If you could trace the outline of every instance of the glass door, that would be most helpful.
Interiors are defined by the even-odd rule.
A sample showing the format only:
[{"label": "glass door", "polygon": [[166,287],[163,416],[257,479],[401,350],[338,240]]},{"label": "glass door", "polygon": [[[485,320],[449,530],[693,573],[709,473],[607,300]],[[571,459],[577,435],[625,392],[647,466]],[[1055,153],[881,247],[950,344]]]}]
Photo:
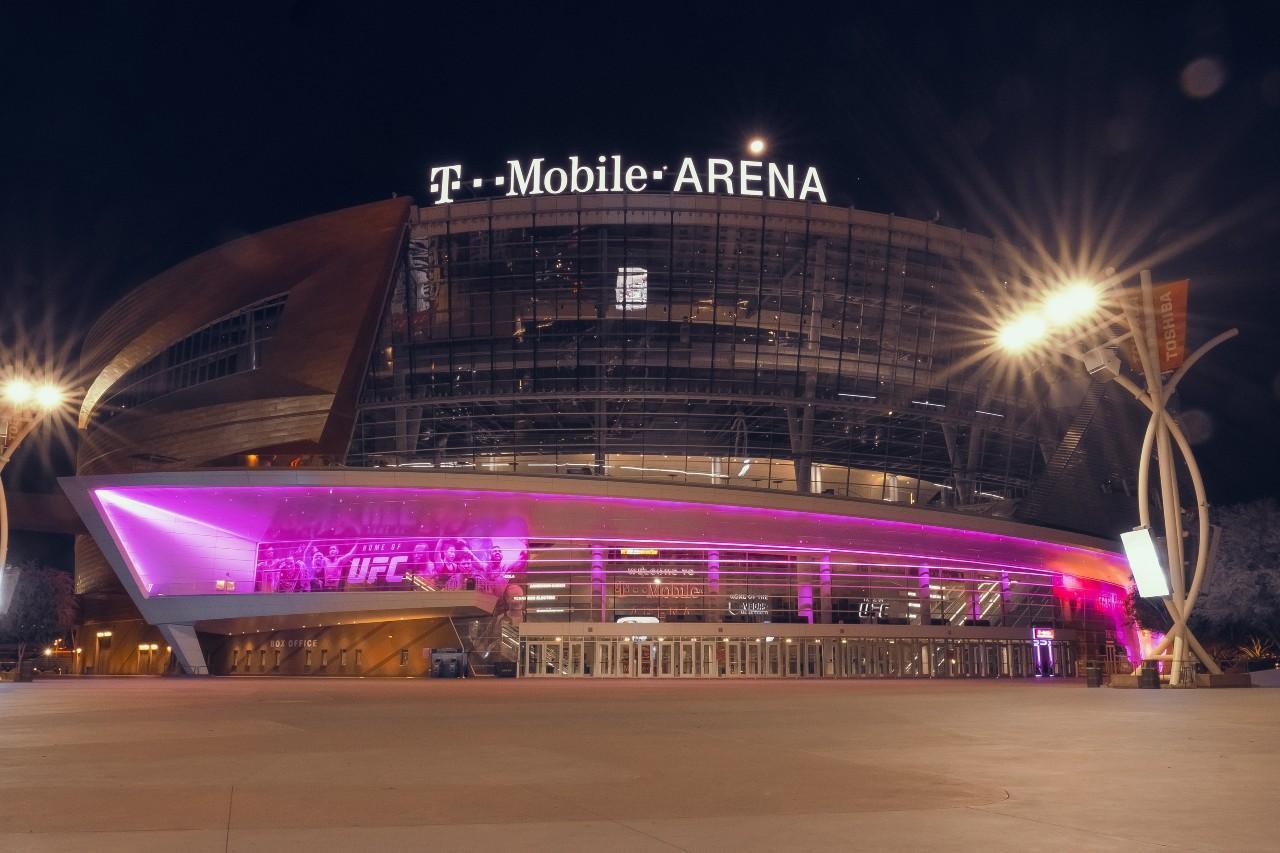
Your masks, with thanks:
[{"label": "glass door", "polygon": [[567,650],[565,674],[574,677],[579,677],[583,676],[585,672],[584,667],[585,662],[584,653],[584,645],[583,641],[571,641],[567,643]]},{"label": "glass door", "polygon": [[742,643],[735,641],[725,643],[727,654],[727,675],[734,677],[744,674]]},{"label": "glass door", "polygon": [[691,677],[696,675],[695,662],[696,664],[696,645],[692,642],[687,640],[679,642],[679,665],[677,674],[683,677]]},{"label": "glass door", "polygon": [[798,677],[801,673],[801,649],[793,642],[788,638],[784,644],[786,659],[786,675],[789,677]]},{"label": "glass door", "polygon": [[700,649],[699,656],[701,664],[701,676],[705,678],[713,678],[718,676],[716,660],[716,648],[717,644],[713,641],[703,641],[696,644],[696,647]]},{"label": "glass door", "polygon": [[762,653],[762,644],[758,641],[754,642],[750,642],[746,644],[746,675],[753,677],[759,677],[762,673],[761,659]]},{"label": "glass door", "polygon": [[546,643],[544,646],[544,664],[545,670],[548,675],[558,675],[563,673],[563,651],[561,643]]},{"label": "glass door", "polygon": [[641,642],[638,646],[639,655],[638,660],[638,675],[643,677],[646,676],[651,676],[655,674],[654,662],[656,647],[656,643],[645,642]]},{"label": "glass door", "polygon": [[602,640],[594,643],[594,659],[592,671],[595,676],[608,677],[613,675],[613,651],[616,644],[612,641]]},{"label": "glass door", "polygon": [[817,677],[821,675],[822,653],[821,642],[816,641],[806,641],[803,646],[804,652],[804,656],[803,661],[804,665],[803,674],[806,677]]},{"label": "glass door", "polygon": [[769,642],[765,644],[766,666],[765,674],[770,677],[780,677],[783,671],[781,647],[777,642]]},{"label": "glass door", "polygon": [[657,644],[656,648],[657,656],[657,674],[664,677],[670,677],[679,675],[675,655],[675,643],[671,641],[665,641]]},{"label": "glass door", "polygon": [[636,675],[636,658],[635,643],[629,639],[625,638],[618,641],[617,658],[617,674],[622,677],[632,677]]}]

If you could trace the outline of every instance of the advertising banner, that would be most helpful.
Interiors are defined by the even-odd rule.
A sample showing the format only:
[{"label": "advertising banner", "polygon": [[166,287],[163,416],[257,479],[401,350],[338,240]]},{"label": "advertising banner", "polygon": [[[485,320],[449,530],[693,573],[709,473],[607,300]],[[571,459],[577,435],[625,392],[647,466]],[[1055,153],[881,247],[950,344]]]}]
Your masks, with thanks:
[{"label": "advertising banner", "polygon": [[[1183,280],[1153,285],[1153,298],[1156,320],[1156,339],[1155,344],[1158,354],[1160,373],[1166,373],[1178,369],[1185,359],[1187,340],[1187,313],[1189,280]],[[1141,373],[1141,364],[1133,339],[1124,342],[1123,351],[1130,368]],[[1135,318],[1143,317],[1140,291],[1132,290],[1128,295],[1133,306]]]}]

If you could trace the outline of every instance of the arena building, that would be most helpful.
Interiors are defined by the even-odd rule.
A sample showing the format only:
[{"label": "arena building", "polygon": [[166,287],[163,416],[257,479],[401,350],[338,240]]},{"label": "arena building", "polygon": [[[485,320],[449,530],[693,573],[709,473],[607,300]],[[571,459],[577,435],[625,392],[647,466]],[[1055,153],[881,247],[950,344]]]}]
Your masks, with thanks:
[{"label": "arena building", "polygon": [[441,172],[430,207],[397,198],[287,224],[207,251],[146,282],[106,312],[88,336],[81,361],[92,382],[82,406],[78,473],[62,484],[89,531],[76,544],[85,671],[424,676],[439,649],[463,649],[472,673],[551,677],[1014,677],[1074,675],[1086,660],[1118,667],[1139,656],[1126,608],[1128,570],[1112,536],[1129,525],[1129,429],[1102,382],[1013,381],[973,357],[983,338],[982,316],[1024,269],[1014,248],[949,228],[815,202],[734,192],[740,184],[608,191],[603,157],[595,192],[576,192],[548,171],[495,198],[461,198],[472,185],[457,171]]}]

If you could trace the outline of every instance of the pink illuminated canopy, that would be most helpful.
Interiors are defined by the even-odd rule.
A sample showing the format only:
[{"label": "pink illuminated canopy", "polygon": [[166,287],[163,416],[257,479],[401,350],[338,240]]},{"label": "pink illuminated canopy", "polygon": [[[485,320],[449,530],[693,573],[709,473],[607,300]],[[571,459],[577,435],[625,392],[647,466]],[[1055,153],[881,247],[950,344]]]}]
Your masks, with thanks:
[{"label": "pink illuminated canopy", "polygon": [[[400,588],[406,572],[444,584],[452,575],[464,582],[523,571],[522,557],[537,542],[567,542],[614,548],[770,549],[821,555],[897,573],[912,568],[994,570],[1091,581],[1103,596],[1128,583],[1127,567],[1121,554],[1033,539],[931,525],[813,512],[661,500],[525,492],[403,487],[269,485],[127,485],[91,488],[92,499],[144,596],[282,591],[310,571],[308,589]],[[444,569],[449,560],[467,569]]]}]

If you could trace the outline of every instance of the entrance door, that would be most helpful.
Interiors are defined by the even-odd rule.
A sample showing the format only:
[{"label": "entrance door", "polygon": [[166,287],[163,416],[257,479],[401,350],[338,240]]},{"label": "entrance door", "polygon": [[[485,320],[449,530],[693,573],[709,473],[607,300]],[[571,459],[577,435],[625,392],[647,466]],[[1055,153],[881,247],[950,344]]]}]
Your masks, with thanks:
[{"label": "entrance door", "polygon": [[636,660],[635,643],[628,639],[622,639],[618,641],[617,654],[617,674],[622,677],[633,677],[636,673]]},{"label": "entrance door", "polygon": [[696,644],[700,650],[698,654],[701,664],[701,668],[700,675],[705,678],[713,678],[719,675],[717,667],[716,656],[716,648],[717,644],[713,641],[703,641]]},{"label": "entrance door", "polygon": [[651,676],[653,673],[653,648],[651,644],[647,642],[640,642],[638,646],[637,675],[641,676]]},{"label": "entrance door", "polygon": [[671,641],[665,641],[657,644],[657,674],[663,677],[673,677],[679,674],[675,654],[676,644]]},{"label": "entrance door", "polygon": [[769,677],[779,677],[783,674],[783,670],[781,646],[775,642],[770,642],[765,645],[766,663],[765,674]]},{"label": "entrance door", "polygon": [[613,651],[616,644],[612,641],[602,640],[593,643],[593,663],[592,674],[598,677],[608,677],[614,675],[613,662]]},{"label": "entrance door", "polygon": [[1002,674],[1001,668],[1000,645],[995,643],[985,644],[986,664],[986,677],[998,677]]},{"label": "entrance door", "polygon": [[727,676],[734,677],[744,674],[742,643],[735,641],[724,643],[726,648],[727,658]]},{"label": "entrance door", "polygon": [[804,651],[803,660],[803,675],[806,677],[820,677],[822,670],[822,650],[820,641],[806,641],[803,646]]},{"label": "entrance door", "polygon": [[567,654],[565,662],[565,674],[574,677],[582,677],[585,673],[585,668],[584,645],[583,641],[571,641],[567,643]]},{"label": "entrance door", "polygon": [[759,677],[762,673],[761,659],[762,655],[762,644],[758,641],[756,642],[750,642],[746,644],[746,675],[753,677]]},{"label": "entrance door", "polygon": [[678,644],[679,656],[679,665],[677,670],[677,674],[683,677],[691,677],[696,675],[696,645],[690,641],[682,641]]},{"label": "entrance door", "polygon": [[562,643],[546,643],[544,646],[544,670],[547,675],[558,675],[562,673],[563,669],[563,664]]},{"label": "entrance door", "polygon": [[788,639],[784,644],[786,660],[786,675],[789,677],[797,677],[801,675],[801,656],[802,652],[801,647]]},{"label": "entrance door", "polygon": [[1039,676],[1050,676],[1055,675],[1053,651],[1051,641],[1041,640],[1036,640],[1033,647],[1034,655],[1034,675]]}]

